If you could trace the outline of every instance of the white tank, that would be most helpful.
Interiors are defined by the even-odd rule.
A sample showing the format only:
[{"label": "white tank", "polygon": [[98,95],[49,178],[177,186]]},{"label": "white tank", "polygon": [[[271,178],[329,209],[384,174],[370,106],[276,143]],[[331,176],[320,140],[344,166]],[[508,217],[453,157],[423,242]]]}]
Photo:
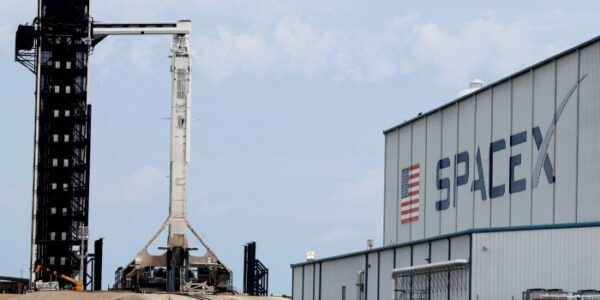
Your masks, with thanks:
[{"label": "white tank", "polygon": [[471,93],[475,91],[476,91],[484,86],[484,82],[483,81],[479,79],[472,80],[469,84],[468,88],[464,89],[459,92],[457,96],[460,97]]}]

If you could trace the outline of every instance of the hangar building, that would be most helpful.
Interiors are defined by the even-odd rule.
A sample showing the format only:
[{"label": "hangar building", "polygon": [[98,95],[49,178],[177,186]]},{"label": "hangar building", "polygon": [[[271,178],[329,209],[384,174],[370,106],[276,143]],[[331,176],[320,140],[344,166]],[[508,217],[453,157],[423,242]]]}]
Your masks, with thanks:
[{"label": "hangar building", "polygon": [[600,256],[594,253],[600,245],[600,128],[600,36],[462,97],[441,107],[385,131],[384,247],[300,263],[292,265],[293,284],[292,293],[295,300],[357,299],[362,300],[413,299],[525,299],[536,293],[556,294],[565,293],[583,294],[600,289]]}]

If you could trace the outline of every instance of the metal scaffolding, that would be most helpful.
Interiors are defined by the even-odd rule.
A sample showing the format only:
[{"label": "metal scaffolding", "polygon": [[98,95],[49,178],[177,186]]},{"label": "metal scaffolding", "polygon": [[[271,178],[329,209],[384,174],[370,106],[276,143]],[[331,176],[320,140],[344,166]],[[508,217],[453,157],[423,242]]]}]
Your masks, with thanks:
[{"label": "metal scaffolding", "polygon": [[[89,166],[91,106],[87,104],[88,57],[90,49],[91,22],[88,12],[90,0],[38,0],[38,16],[32,24],[18,27],[14,59],[36,74],[36,98],[32,230],[31,269],[38,262],[71,277],[78,277],[84,281],[86,276],[80,270],[81,260],[86,258],[87,250],[87,240],[81,238],[78,231],[80,227],[88,225],[89,196]],[[31,271],[31,281],[49,281],[51,275],[44,272],[36,274]]]}]

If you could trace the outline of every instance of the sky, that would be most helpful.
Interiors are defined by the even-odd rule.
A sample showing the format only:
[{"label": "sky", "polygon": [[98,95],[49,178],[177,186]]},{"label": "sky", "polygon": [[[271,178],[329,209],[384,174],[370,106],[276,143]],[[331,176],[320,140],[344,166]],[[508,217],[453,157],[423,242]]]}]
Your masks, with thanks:
[{"label": "sky", "polygon": [[[393,1],[177,0],[92,0],[91,14],[97,22],[143,22],[192,20],[191,46],[194,50],[192,91],[193,105],[192,145],[189,173],[188,217],[223,263],[233,270],[235,289],[242,290],[243,244],[256,240],[258,258],[270,269],[270,293],[291,294],[291,264],[303,261],[308,250],[314,250],[319,258],[367,249],[367,238],[382,246],[384,137],[382,131],[450,101],[475,77],[490,83],[598,35],[600,2],[593,1]],[[103,287],[113,283],[115,269],[130,262],[163,222],[168,213],[169,123],[161,118],[168,117],[170,100],[169,37],[144,36],[138,37],[110,37],[96,46],[90,59],[88,97],[93,107],[90,196],[90,239],[105,238]],[[32,21],[37,11],[35,0],[0,0],[0,182],[0,276],[27,276],[30,242],[34,101],[34,75],[14,61],[14,33],[18,24]],[[167,242],[163,234],[151,248],[154,253]]]}]

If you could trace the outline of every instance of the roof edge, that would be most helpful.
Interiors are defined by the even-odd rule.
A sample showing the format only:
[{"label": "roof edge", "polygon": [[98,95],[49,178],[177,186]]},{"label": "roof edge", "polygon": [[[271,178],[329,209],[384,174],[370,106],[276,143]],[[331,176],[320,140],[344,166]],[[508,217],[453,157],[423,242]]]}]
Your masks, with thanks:
[{"label": "roof edge", "polygon": [[384,135],[403,127],[436,112],[444,109],[485,91],[493,88],[502,83],[510,80],[515,77],[519,76],[545,64],[563,57],[579,50],[596,42],[600,41],[600,36],[597,36],[589,40],[575,46],[567,49],[541,61],[502,78],[501,79],[486,85],[479,89],[455,99],[450,102],[414,117],[395,126],[382,131]]},{"label": "roof edge", "polygon": [[293,268],[300,266],[307,265],[351,257],[354,256],[365,254],[375,253],[387,250],[423,243],[446,239],[466,235],[487,233],[506,232],[537,230],[560,229],[587,228],[596,227],[600,227],[600,221],[596,221],[592,222],[576,223],[553,224],[514,226],[470,229],[453,233],[427,238],[411,241],[370,249],[317,259],[310,261],[305,261],[289,265]]}]

